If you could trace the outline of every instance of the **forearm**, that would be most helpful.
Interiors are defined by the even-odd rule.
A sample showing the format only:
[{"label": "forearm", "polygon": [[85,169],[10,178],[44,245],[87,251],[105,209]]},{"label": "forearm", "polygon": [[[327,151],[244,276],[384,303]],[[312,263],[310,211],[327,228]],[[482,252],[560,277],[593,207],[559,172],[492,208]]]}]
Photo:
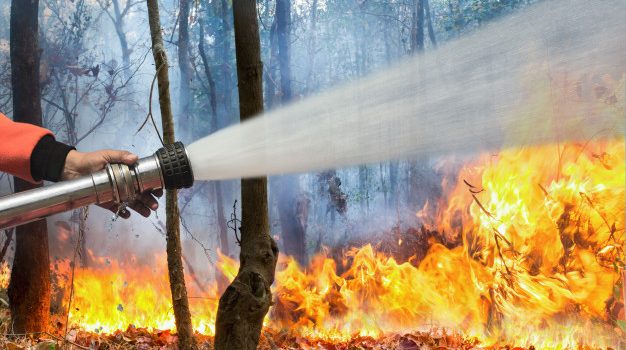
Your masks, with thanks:
[{"label": "forearm", "polygon": [[72,148],[56,141],[49,130],[30,124],[16,123],[0,113],[0,142],[2,146],[0,150],[0,171],[5,172],[31,182],[37,182],[43,180],[58,181],[67,155]]}]

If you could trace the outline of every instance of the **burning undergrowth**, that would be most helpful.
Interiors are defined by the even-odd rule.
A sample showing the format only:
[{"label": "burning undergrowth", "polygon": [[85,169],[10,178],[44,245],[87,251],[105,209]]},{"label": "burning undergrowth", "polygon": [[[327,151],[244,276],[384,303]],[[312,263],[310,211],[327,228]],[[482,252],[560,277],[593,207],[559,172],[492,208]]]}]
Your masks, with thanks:
[{"label": "burning undergrowth", "polygon": [[[405,229],[396,228],[365,241],[347,242],[345,246],[325,250],[314,256],[305,269],[290,257],[281,256],[274,286],[275,304],[267,319],[263,345],[270,349],[407,349],[447,347],[456,348],[514,346],[546,348],[570,348],[582,345],[601,347],[616,346],[623,333],[623,314],[621,270],[624,254],[625,145],[622,140],[581,144],[551,145],[501,151],[498,155],[487,154],[468,164],[458,173],[455,180],[443,184],[445,194],[438,203],[427,203],[417,214],[422,226]],[[164,346],[176,336],[157,330],[174,329],[164,255],[157,255],[151,264],[139,264],[92,257],[92,267],[75,269],[74,292],[69,315],[69,326],[78,342],[95,341]],[[221,285],[215,281],[203,286],[196,276],[188,276],[194,327],[210,344]],[[237,269],[237,262],[221,255],[216,270],[227,279],[233,279]],[[67,276],[70,264],[60,262],[55,265],[58,276]],[[68,280],[63,277],[56,280],[60,290],[67,290]],[[68,305],[66,292],[59,300],[59,305]],[[61,317],[59,332],[65,328]]]}]

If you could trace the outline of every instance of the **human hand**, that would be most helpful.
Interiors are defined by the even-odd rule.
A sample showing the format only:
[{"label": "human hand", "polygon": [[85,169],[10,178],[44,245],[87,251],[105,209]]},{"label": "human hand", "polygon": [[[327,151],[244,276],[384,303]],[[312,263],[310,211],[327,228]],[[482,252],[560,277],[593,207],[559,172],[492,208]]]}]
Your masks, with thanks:
[{"label": "human hand", "polygon": [[[138,161],[138,157],[128,151],[110,150],[104,150],[84,153],[72,150],[67,155],[61,178],[63,180],[69,180],[104,169],[108,163],[120,163],[128,165],[133,165]],[[164,191],[160,189],[152,192],[148,192],[141,194],[137,200],[129,205],[129,207],[144,217],[149,217],[151,210],[156,210],[158,207],[158,203],[155,197],[161,197]],[[100,204],[100,206],[113,212],[118,213],[121,218],[129,218],[130,212],[125,209],[118,211],[118,204],[112,202]]]}]

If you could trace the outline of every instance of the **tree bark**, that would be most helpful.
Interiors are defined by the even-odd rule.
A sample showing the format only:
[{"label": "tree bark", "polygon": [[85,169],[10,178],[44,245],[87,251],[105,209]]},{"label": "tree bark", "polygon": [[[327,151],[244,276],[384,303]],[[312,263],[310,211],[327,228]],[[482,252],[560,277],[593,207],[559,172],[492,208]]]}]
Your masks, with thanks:
[{"label": "tree bark", "polygon": [[[256,178],[241,180],[242,213],[240,267],[237,276],[221,297],[219,303],[216,323],[215,350],[254,350],[258,344],[264,318],[272,302],[270,286],[273,282],[278,253],[276,244],[270,235],[269,226],[267,192],[267,178]],[[256,0],[234,0],[233,5],[240,112],[240,117],[243,121],[263,112],[262,71],[259,31],[257,19]]]},{"label": "tree bark", "polygon": [[[167,190],[166,197],[166,244],[168,268],[173,307],[178,335],[179,349],[197,349],[194,338],[184,277],[180,231],[179,215],[176,190]],[[162,118],[163,138],[165,143],[170,144],[175,142],[174,126],[169,89],[168,63],[161,33],[158,0],[148,0],[147,4],[153,54],[157,73],[160,109]]]},{"label": "tree bark", "polygon": [[189,22],[190,0],[180,0],[179,5],[180,10],[179,17],[179,33],[177,49],[178,47],[178,59],[180,74],[179,105],[180,112],[179,117],[188,124],[184,130],[188,131],[191,137],[193,127],[191,120],[190,105],[191,101],[190,96],[190,83],[192,79],[192,69],[189,57],[189,49],[190,45],[189,40]]},{"label": "tree bark", "polygon": [[[16,231],[16,247],[8,292],[12,321],[12,333],[23,333],[47,331],[50,308],[50,276],[47,225],[45,219],[18,227]],[[15,121],[41,125],[41,96],[39,75],[38,0],[13,0],[11,4],[10,33],[10,41],[11,79],[13,95],[13,115]],[[15,188],[16,192],[32,189],[40,186],[15,178]]]}]

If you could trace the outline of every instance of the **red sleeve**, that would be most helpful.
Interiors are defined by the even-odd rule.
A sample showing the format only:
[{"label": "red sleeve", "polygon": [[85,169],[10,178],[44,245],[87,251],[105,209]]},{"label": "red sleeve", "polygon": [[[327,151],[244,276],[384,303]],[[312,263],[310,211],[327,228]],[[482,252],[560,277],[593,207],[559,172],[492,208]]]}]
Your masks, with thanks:
[{"label": "red sleeve", "polygon": [[53,134],[48,130],[31,124],[14,122],[0,113],[0,171],[5,172],[31,182],[37,182],[32,178],[31,171],[31,165],[30,161],[33,150],[42,137]]}]

